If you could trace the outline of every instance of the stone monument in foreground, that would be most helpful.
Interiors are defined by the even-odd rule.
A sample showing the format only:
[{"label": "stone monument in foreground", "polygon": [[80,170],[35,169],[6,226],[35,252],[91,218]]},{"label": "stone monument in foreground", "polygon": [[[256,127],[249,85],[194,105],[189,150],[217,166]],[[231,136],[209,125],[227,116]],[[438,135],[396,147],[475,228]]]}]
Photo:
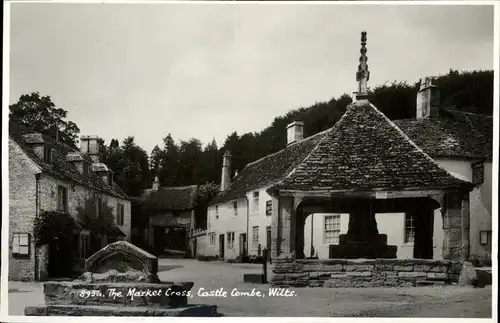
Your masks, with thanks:
[{"label": "stone monument in foreground", "polygon": [[158,277],[158,258],[126,241],[119,241],[106,246],[86,260],[85,268],[86,272],[76,281],[66,282],[48,282],[44,284],[44,291],[45,305],[25,307],[25,315],[34,316],[206,316],[218,316],[216,306],[200,304],[188,305],[188,297],[195,282],[162,282]]}]

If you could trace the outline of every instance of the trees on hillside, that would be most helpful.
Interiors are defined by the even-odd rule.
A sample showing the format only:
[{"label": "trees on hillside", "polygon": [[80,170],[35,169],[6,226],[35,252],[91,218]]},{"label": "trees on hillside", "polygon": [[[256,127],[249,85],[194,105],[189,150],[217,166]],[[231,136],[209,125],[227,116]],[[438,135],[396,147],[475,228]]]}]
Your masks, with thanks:
[{"label": "trees on hillside", "polygon": [[21,95],[17,102],[9,106],[10,113],[8,118],[12,121],[31,128],[35,131],[51,136],[55,139],[71,146],[75,146],[80,130],[74,122],[67,120],[67,111],[61,108],[57,108],[53,102],[50,96],[42,96],[37,92],[32,92],[34,93]]}]

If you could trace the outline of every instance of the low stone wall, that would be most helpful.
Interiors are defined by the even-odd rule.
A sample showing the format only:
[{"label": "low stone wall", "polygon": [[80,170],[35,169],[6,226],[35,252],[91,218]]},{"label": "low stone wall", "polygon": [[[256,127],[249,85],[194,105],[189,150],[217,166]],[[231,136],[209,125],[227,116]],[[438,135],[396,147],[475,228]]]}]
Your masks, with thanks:
[{"label": "low stone wall", "polygon": [[273,259],[272,276],[269,283],[274,286],[291,287],[396,287],[451,284],[459,280],[461,268],[461,263],[455,261],[415,259],[402,260],[398,259],[360,259],[352,260],[336,259],[320,260],[316,259],[306,260],[298,259],[293,261],[278,259]]}]

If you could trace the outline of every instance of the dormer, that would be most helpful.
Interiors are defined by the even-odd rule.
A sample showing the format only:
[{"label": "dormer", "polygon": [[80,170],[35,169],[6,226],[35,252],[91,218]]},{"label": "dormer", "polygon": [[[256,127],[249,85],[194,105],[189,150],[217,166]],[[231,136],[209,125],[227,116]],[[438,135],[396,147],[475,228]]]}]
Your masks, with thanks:
[{"label": "dormer", "polygon": [[92,164],[92,171],[98,175],[104,183],[111,186],[112,184],[113,176],[113,172],[103,163],[96,163]]},{"label": "dormer", "polygon": [[66,158],[66,160],[74,165],[80,173],[81,174],[86,177],[89,173],[89,163],[80,153],[76,152],[68,152]]},{"label": "dormer", "polygon": [[33,151],[37,156],[37,157],[41,159],[46,163],[51,164],[53,159],[53,149],[50,145],[46,144],[42,134],[38,133],[30,133],[23,136],[25,142],[31,146]]}]

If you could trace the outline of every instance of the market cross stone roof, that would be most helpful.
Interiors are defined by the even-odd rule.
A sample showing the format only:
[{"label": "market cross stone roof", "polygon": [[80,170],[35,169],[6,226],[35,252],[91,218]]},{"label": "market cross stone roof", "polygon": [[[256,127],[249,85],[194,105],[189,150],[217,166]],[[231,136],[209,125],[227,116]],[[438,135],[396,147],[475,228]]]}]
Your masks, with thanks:
[{"label": "market cross stone roof", "polygon": [[[441,167],[429,156],[470,157],[474,156],[486,158],[491,155],[492,139],[492,118],[484,116],[470,115],[455,111],[449,111],[441,118],[433,118],[398,120],[393,122],[367,101],[359,101],[349,106],[343,117],[331,128],[288,146],[282,150],[250,163],[241,171],[228,188],[211,201],[210,205],[245,197],[246,193],[259,188],[272,186],[276,189],[303,190],[362,190],[385,189],[435,189],[465,185],[470,183],[453,176]],[[440,142],[445,134],[457,143],[452,149]],[[465,135],[467,130],[459,130],[464,123],[475,130]],[[483,146],[474,148],[474,143]],[[434,130],[425,132],[428,127]]]},{"label": "market cross stone roof", "polygon": [[[67,154],[70,153],[70,160],[75,160],[80,154],[79,150],[49,137],[35,132],[31,129],[27,127],[11,121],[9,123],[9,137],[16,142],[31,159],[45,172],[55,177],[65,180],[73,181],[85,187],[103,192],[113,196],[128,200],[130,199],[124,191],[113,181],[111,185],[102,180],[97,174],[90,172],[86,175],[82,174],[75,166],[72,162],[67,160]],[[53,155],[51,163],[47,163],[34,152],[32,143],[42,143],[52,148]],[[91,166],[92,160],[87,156],[82,156]]]},{"label": "market cross stone roof", "polygon": [[453,176],[435,162],[430,156],[426,154],[401,131],[394,123],[367,101],[359,101],[354,104],[350,105],[343,116],[322,138],[307,157],[289,175],[273,186],[273,189],[306,191],[323,190],[347,191],[354,190],[371,190],[376,189],[387,190],[410,189],[438,189],[452,187],[459,187],[468,183]]},{"label": "market cross stone roof", "polygon": [[195,206],[195,200],[198,187],[195,185],[188,185],[190,186],[168,187],[159,186],[158,190],[150,189],[145,190],[138,200],[143,203],[144,207],[155,210],[165,210],[180,211],[193,209]]}]

